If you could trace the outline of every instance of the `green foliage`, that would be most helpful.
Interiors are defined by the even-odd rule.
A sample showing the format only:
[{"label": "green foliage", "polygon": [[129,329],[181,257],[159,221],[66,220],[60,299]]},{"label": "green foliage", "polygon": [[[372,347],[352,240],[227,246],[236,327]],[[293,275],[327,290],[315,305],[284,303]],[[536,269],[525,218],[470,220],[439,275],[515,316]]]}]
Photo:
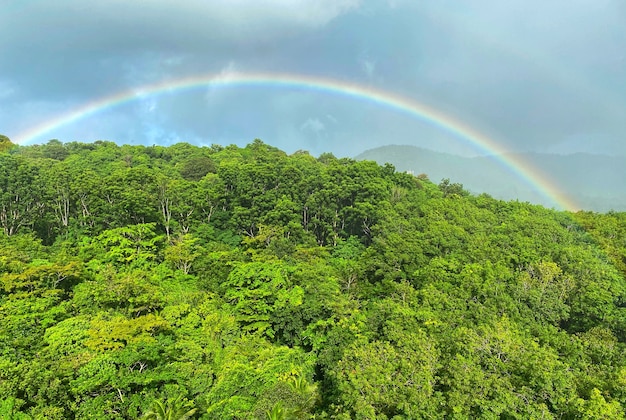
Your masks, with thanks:
[{"label": "green foliage", "polygon": [[68,157],[70,153],[64,146],[63,143],[58,140],[50,140],[44,147],[42,153],[43,157],[56,160],[61,161]]},{"label": "green foliage", "polygon": [[167,401],[155,400],[150,409],[141,417],[143,418],[153,420],[186,420],[192,418],[198,409],[193,407],[193,403],[182,401],[180,396],[175,399],[168,399]]},{"label": "green foliage", "polygon": [[450,180],[447,178],[442,180],[440,184],[438,185],[439,189],[443,192],[444,197],[453,198],[463,196],[469,194],[463,190],[463,185],[458,183],[450,183]]},{"label": "green foliage", "polygon": [[163,241],[163,237],[155,233],[155,223],[149,224],[139,224],[108,230],[99,235],[92,243],[103,262],[110,263],[121,266],[139,266],[147,264],[148,262],[156,259],[156,254]]},{"label": "green foliage", "polygon": [[42,184],[38,176],[39,169],[37,165],[22,158],[4,154],[0,154],[0,223],[5,235],[10,236],[15,234],[23,228],[34,226],[37,219],[43,213],[45,206]]},{"label": "green foliage", "polygon": [[281,402],[277,402],[272,408],[272,409],[266,412],[267,416],[267,420],[285,420],[287,417],[286,411],[284,409]]},{"label": "green foliage", "polygon": [[16,400],[15,398],[8,398],[0,401],[0,415],[3,419],[10,420],[31,420],[32,417],[18,410],[22,404],[23,406],[23,401]]},{"label": "green foliage", "polygon": [[181,175],[184,179],[192,181],[200,181],[203,177],[209,173],[214,173],[216,169],[214,162],[208,157],[204,156],[196,156],[189,159],[182,163],[180,170]]},{"label": "green foliage", "polygon": [[182,143],[169,147],[120,146],[103,140],[92,144],[51,142],[45,145],[13,148],[0,136],[0,417],[17,419],[256,418],[260,419],[355,418],[624,418],[626,403],[626,216],[622,213],[563,213],[525,203],[497,201],[486,195],[474,196],[445,179],[439,184],[385,167],[324,154],[317,159],[301,151],[290,156],[258,140],[242,149],[236,146],[201,148]]},{"label": "green foliage", "polygon": [[579,418],[591,420],[602,419],[617,419],[624,418],[625,414],[622,407],[618,401],[613,401],[607,402],[605,398],[598,389],[594,388],[591,392],[589,400],[579,399],[577,403],[579,411]]},{"label": "green foliage", "polygon": [[172,265],[175,268],[184,272],[184,274],[189,274],[193,266],[194,261],[201,255],[202,249],[198,244],[199,241],[191,235],[185,235],[176,239],[175,239],[173,244],[166,248],[165,253],[165,261]]},{"label": "green foliage", "polygon": [[225,301],[231,305],[243,331],[262,334],[273,338],[276,331],[272,324],[272,320],[275,313],[302,304],[303,291],[301,287],[291,285],[285,267],[278,263],[255,263],[238,264],[229,275],[227,279],[221,286]]},{"label": "green foliage", "polygon": [[15,147],[15,146],[7,136],[3,135],[0,134],[0,153],[4,153],[9,151]]}]

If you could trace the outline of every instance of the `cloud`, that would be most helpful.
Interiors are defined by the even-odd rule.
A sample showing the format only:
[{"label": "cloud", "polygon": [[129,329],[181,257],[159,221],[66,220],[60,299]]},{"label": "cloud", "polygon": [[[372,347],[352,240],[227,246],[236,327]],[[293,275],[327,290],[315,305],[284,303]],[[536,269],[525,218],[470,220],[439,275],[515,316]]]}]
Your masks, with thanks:
[{"label": "cloud", "polygon": [[[626,114],[626,63],[622,46],[626,45],[626,11],[621,0],[529,2],[521,0],[502,2],[439,0],[431,3],[406,0],[279,0],[183,1],[66,0],[62,2],[14,1],[0,16],[0,122],[8,135],[115,92],[138,90],[138,86],[202,74],[221,74],[224,79],[234,72],[274,72],[317,76],[382,89],[421,102],[488,135],[510,150],[589,150],[594,141],[609,153],[626,153],[622,116]],[[435,127],[378,106],[327,92],[301,91],[276,86],[232,87],[166,93],[102,113],[102,121],[114,121],[117,126],[108,128],[91,119],[91,126],[104,130],[109,138],[140,140],[143,130],[148,140],[177,138],[235,141],[257,137],[287,145],[298,142],[321,149],[350,154],[384,143],[406,143],[466,153],[467,147]],[[79,135],[80,121],[72,130],[59,132]],[[85,133],[95,132],[84,123]]]},{"label": "cloud", "polygon": [[305,122],[300,125],[300,130],[305,131],[311,131],[316,134],[318,135],[323,131],[327,128],[326,127],[319,118],[308,118]]},{"label": "cloud", "polygon": [[268,24],[283,23],[293,23],[307,27],[314,27],[324,25],[338,16],[358,7],[360,2],[356,0],[260,0],[253,1],[244,0],[231,0],[227,2],[217,2],[209,3],[197,0],[195,5],[191,5],[191,9],[204,10],[207,16],[224,21],[226,26],[239,26],[243,24],[264,26]]},{"label": "cloud", "polygon": [[[61,2],[32,2],[0,18],[0,45],[9,48],[26,43],[35,48],[40,44],[52,44],[50,40],[56,41],[56,51],[68,48],[101,50],[114,47],[117,51],[149,46],[154,49],[174,50],[202,48],[202,44],[228,41],[234,44],[244,42],[248,44],[267,40],[297,31],[309,30],[325,25],[337,17],[358,7],[359,0],[236,0],[220,1],[188,0],[176,3],[166,0],[138,1],[114,0],[97,0],[86,2],[79,0],[68,0]],[[39,38],[44,34],[49,40]]]},{"label": "cloud", "polygon": [[365,52],[360,56],[359,61],[360,65],[363,72],[366,75],[367,79],[371,80],[374,78],[377,64],[376,60],[371,57],[369,53]]},{"label": "cloud", "polygon": [[176,3],[163,0],[142,1],[100,0],[85,2],[81,0],[67,0],[62,2],[48,2],[34,1],[0,14],[0,78],[16,84],[30,95],[58,98],[70,95],[83,96],[109,92],[122,82],[128,86],[183,73],[216,71],[231,61],[264,59],[264,53],[289,39],[317,30],[340,16],[358,8],[358,0],[240,0],[218,1],[190,0]]},{"label": "cloud", "polygon": [[338,119],[334,117],[334,116],[330,114],[326,114],[326,119],[328,119],[331,123],[335,124],[335,125],[339,123]]}]

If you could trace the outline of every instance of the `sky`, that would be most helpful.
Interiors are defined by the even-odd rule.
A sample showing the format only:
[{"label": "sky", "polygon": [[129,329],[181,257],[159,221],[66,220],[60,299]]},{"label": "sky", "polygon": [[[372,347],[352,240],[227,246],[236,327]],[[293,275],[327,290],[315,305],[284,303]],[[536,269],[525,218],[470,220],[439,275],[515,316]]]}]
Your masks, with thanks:
[{"label": "sky", "polygon": [[[0,133],[26,144],[44,143],[49,140],[78,141],[112,140],[119,143],[168,145],[183,141],[199,145],[232,144],[244,145],[257,138],[288,152],[305,149],[316,155],[327,151],[339,156],[355,156],[362,151],[387,144],[411,145],[467,156],[487,153],[463,137],[428,121],[363,98],[278,84],[199,86],[193,89],[145,93],[148,86],[199,76],[227,79],[232,74],[285,74],[305,78],[317,78],[383,92],[415,102],[484,135],[501,150],[566,154],[580,152],[626,156],[626,2],[622,0],[462,0],[210,0],[54,0],[0,0]],[[121,91],[135,93],[135,98],[55,126],[53,121]]]}]

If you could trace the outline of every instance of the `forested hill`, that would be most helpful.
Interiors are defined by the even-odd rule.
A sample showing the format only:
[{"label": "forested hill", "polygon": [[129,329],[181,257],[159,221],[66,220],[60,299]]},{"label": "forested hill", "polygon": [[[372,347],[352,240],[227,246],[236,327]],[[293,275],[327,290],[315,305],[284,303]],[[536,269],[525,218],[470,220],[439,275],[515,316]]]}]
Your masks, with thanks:
[{"label": "forested hill", "polygon": [[612,210],[626,211],[626,195],[623,190],[626,183],[626,168],[623,157],[580,153],[565,155],[534,153],[522,153],[494,156],[463,157],[411,146],[401,146],[389,145],[365,151],[354,158],[358,160],[373,160],[382,164],[388,162],[392,164],[400,171],[412,171],[416,174],[425,173],[433,180],[440,180],[446,178],[462,183],[468,190],[477,193],[486,193],[501,199],[513,199],[551,206],[556,204],[549,202],[532,186],[527,183],[516,173],[500,162],[509,160],[529,162],[535,168],[546,176],[566,195],[573,198],[582,209],[604,212]]},{"label": "forested hill", "polygon": [[372,162],[284,152],[257,141],[241,149],[235,146],[200,148],[181,143],[169,147],[119,146],[108,141],[89,144],[52,142],[41,146],[13,147],[4,142],[0,161],[0,419],[125,419],[148,418],[247,419],[389,419],[393,418],[624,419],[626,404],[626,213],[559,213],[539,206],[470,195],[457,183],[438,184]]}]

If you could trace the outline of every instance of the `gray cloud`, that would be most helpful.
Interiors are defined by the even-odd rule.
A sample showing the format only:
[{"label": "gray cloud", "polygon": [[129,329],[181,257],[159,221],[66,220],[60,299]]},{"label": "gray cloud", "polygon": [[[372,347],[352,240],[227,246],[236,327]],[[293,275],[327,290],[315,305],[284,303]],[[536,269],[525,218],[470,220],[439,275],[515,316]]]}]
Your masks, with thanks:
[{"label": "gray cloud", "polygon": [[[531,2],[519,0],[496,2],[482,0],[425,2],[369,0],[277,0],[187,1],[177,4],[162,0],[145,2],[64,0],[59,2],[13,1],[0,18],[0,132],[15,136],[26,128],[99,97],[149,83],[197,74],[218,73],[225,69],[292,73],[328,77],[383,89],[417,100],[487,133],[508,149],[565,152],[588,151],[626,155],[624,119],[626,112],[626,8],[621,0]],[[356,154],[365,148],[392,143],[407,143],[466,154],[477,152],[468,143],[424,123],[370,104],[327,94],[266,88],[246,89],[235,88],[162,95],[112,109],[36,139],[52,138],[94,140],[93,136],[131,142],[166,143],[179,139],[201,142],[245,142],[257,137],[290,150],[309,148],[318,153],[327,150],[340,154]]]}]

